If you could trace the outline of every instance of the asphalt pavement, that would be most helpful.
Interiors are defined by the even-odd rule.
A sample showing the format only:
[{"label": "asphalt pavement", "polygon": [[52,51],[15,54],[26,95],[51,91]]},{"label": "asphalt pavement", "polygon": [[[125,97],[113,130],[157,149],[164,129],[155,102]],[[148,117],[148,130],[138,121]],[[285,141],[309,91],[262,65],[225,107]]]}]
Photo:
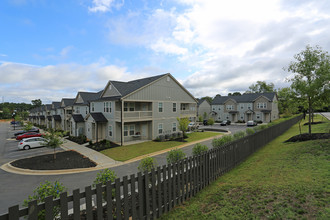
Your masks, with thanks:
[{"label": "asphalt pavement", "polygon": [[[85,187],[91,185],[95,179],[99,170],[87,172],[55,175],[25,175],[10,173],[0,169],[0,214],[4,213],[8,211],[8,207],[19,204],[21,206],[24,200],[28,198],[28,196],[33,194],[33,190],[41,183],[47,180],[50,181],[60,181],[68,189],[68,193],[71,194],[73,190],[78,188],[83,191]],[[0,166],[10,161],[24,157],[25,151],[21,152],[17,150],[17,141],[13,140],[12,136],[14,132],[8,123],[0,123]],[[130,163],[124,163],[111,168],[116,173],[118,177],[122,178],[123,176],[133,174],[138,172],[137,168],[140,161],[138,160]],[[220,127],[234,133],[238,131],[247,129],[245,125],[230,125],[228,126]],[[158,165],[162,166],[166,164],[166,157],[167,153],[163,153],[152,157],[154,157],[157,161]],[[33,151],[29,150],[33,156],[46,153],[51,149],[43,148],[38,148]],[[181,148],[187,156],[191,155],[194,144]],[[212,148],[212,140],[200,142],[210,148]],[[219,125],[214,125],[214,127],[219,127]]]}]

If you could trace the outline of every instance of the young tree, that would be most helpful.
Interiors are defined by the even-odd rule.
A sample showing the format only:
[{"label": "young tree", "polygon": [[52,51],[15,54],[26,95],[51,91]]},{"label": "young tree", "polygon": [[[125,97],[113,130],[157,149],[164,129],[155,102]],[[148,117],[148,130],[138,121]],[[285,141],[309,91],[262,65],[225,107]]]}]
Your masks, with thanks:
[{"label": "young tree", "polygon": [[27,122],[25,125],[23,130],[28,131],[32,129],[33,128],[33,124],[31,122]]},{"label": "young tree", "polygon": [[177,120],[179,124],[178,128],[180,129],[178,130],[181,130],[183,134],[182,139],[183,140],[185,136],[185,133],[188,129],[189,122],[190,122],[188,117],[183,117],[185,118],[177,118]]},{"label": "young tree", "polygon": [[250,89],[249,91],[253,93],[259,93],[274,92],[274,84],[272,83],[267,84],[265,81],[257,81],[257,83],[256,84],[252,84],[249,88]]},{"label": "young tree", "polygon": [[46,147],[53,148],[54,150],[54,161],[56,158],[56,151],[55,153],[56,148],[60,147],[63,143],[63,141],[60,133],[53,131],[51,131],[45,135],[44,138],[46,139],[45,144]]},{"label": "young tree", "polygon": [[320,46],[312,47],[307,45],[305,50],[302,51],[294,56],[295,61],[291,62],[287,68],[288,72],[294,73],[294,77],[289,80],[292,82],[291,87],[297,94],[300,98],[305,99],[308,107],[309,117],[309,134],[311,134],[311,116],[312,110],[315,104],[320,101],[329,101],[330,91],[329,85],[330,77],[330,58],[327,52],[323,51]]}]

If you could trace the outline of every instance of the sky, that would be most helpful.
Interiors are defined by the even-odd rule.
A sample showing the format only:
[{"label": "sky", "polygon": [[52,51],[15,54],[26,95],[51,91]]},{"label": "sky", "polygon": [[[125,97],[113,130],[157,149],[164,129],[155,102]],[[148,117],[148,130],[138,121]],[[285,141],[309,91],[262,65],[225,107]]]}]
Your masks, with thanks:
[{"label": "sky", "polygon": [[191,93],[197,98],[205,96],[226,95],[231,92],[245,92],[249,86],[259,81],[274,83],[276,89],[290,86],[286,79],[291,75],[285,69],[294,59],[294,55],[305,49],[307,45],[314,46],[318,45],[325,51],[330,51],[330,0],[165,0],[0,0],[0,102],[20,102],[31,103],[31,100],[40,99],[46,104],[66,98],[75,98],[78,91],[98,91],[103,90],[109,80],[127,81],[166,73],[170,73]]}]

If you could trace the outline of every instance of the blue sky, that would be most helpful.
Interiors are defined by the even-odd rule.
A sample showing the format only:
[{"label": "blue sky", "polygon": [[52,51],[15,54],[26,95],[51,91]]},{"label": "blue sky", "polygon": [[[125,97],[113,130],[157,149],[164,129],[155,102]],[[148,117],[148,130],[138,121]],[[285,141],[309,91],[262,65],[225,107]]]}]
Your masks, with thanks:
[{"label": "blue sky", "polygon": [[328,52],[330,48],[330,1],[320,0],[309,1],[305,0],[282,1],[278,0],[233,0],[229,1],[219,0],[149,0],[30,0],[1,0],[0,5],[0,100],[12,102],[28,102],[39,97],[45,103],[59,101],[64,97],[75,97],[77,91],[97,91],[103,89],[108,80],[120,80],[125,81],[169,72],[176,78],[196,97],[222,95],[236,91],[245,92],[250,85],[258,80],[273,82],[277,88],[289,86],[285,79],[290,75],[282,69],[293,60],[293,56],[305,48],[307,44],[320,46]]}]

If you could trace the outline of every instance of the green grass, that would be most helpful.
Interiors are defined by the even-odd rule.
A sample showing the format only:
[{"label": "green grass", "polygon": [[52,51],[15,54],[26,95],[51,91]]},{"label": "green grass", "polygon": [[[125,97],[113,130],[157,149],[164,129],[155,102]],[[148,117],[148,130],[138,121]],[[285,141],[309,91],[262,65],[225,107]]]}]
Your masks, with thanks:
[{"label": "green grass", "polygon": [[[268,144],[230,172],[221,177],[199,193],[196,197],[175,208],[168,214],[164,215],[161,219],[330,219],[330,165],[329,161],[330,145],[330,139],[292,143],[282,143],[286,140],[295,135],[299,134],[298,124],[296,124],[285,133]],[[312,133],[325,132],[329,132],[330,121],[325,122],[327,123],[312,125]],[[302,126],[303,133],[308,133],[308,126]],[[314,121],[319,121],[321,117],[317,117]],[[301,125],[308,121],[304,120]]]},{"label": "green grass", "polygon": [[117,161],[124,161],[137,157],[166,149],[174,147],[191,142],[204,139],[215,136],[219,135],[222,133],[214,132],[195,132],[187,134],[189,138],[185,139],[186,141],[187,142],[172,141],[162,142],[158,142],[150,141],[132,145],[118,147],[105,150],[101,151],[103,154]]}]

